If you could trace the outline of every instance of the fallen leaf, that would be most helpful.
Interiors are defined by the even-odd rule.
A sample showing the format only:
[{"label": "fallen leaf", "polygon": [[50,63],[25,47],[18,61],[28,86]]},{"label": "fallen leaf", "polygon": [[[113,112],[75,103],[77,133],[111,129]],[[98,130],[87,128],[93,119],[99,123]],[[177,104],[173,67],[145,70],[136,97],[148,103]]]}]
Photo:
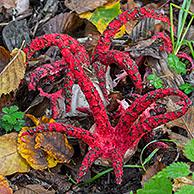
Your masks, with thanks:
[{"label": "fallen leaf", "polygon": [[[74,154],[73,147],[69,144],[67,139],[65,135],[55,132],[50,132],[38,133],[32,136],[28,136],[22,137],[23,139],[21,139],[21,134],[25,131],[29,129],[31,127],[23,127],[18,136],[18,150],[22,157],[26,159],[26,160],[32,168],[42,170],[47,168],[51,168],[57,165],[57,163],[61,163],[68,162]],[[28,114],[24,115],[26,116],[32,120],[36,126],[47,123],[51,123],[56,122],[51,117],[51,119],[44,116],[39,119],[38,119],[32,115]],[[23,141],[24,138],[25,141]]]},{"label": "fallen leaf", "polygon": [[[81,18],[83,18],[87,19],[95,25],[100,33],[104,33],[103,32],[111,21],[122,12],[120,8],[120,1],[116,1],[116,2],[107,3],[107,4],[103,6],[98,8],[93,12],[88,12],[81,14],[80,15]],[[120,37],[124,34],[125,30],[125,26],[122,26],[119,32],[117,33],[116,37]]]},{"label": "fallen leaf", "polygon": [[11,188],[10,189],[9,184],[5,178],[1,175],[0,176],[0,193],[3,194],[12,194],[13,192]]},{"label": "fallen leaf", "polygon": [[36,137],[36,148],[40,148],[45,151],[48,155],[52,157],[58,162],[63,163],[67,163],[72,157],[74,153],[73,147],[69,144],[67,139],[66,136],[66,135],[60,133],[54,132],[45,132],[41,133],[38,133]]},{"label": "fallen leaf", "polygon": [[13,193],[16,194],[55,194],[55,191],[53,189],[49,189],[49,190],[44,188],[42,185],[36,184],[32,184],[30,185],[26,185],[25,188],[22,188],[15,192]]},{"label": "fallen leaf", "polygon": [[14,8],[16,7],[16,1],[18,0],[0,0],[0,12],[2,7],[3,7],[7,9]]},{"label": "fallen leaf", "polygon": [[183,177],[174,179],[173,190],[175,192],[183,186],[188,185],[193,185],[194,183],[191,177],[192,176],[188,177]]},{"label": "fallen leaf", "polygon": [[81,0],[82,1],[78,0],[65,0],[65,6],[79,14],[89,11],[91,11],[101,6],[102,6],[108,2],[108,0]]},{"label": "fallen leaf", "polygon": [[21,20],[14,20],[12,21],[7,25],[3,28],[2,33],[3,40],[5,44],[9,51],[11,51],[16,48],[20,48],[23,42],[24,41],[25,41],[25,45],[31,42],[30,37],[30,31],[27,24],[27,20],[25,19]]},{"label": "fallen leaf", "polygon": [[1,136],[0,137],[0,165],[1,163],[0,170],[0,174],[1,174],[5,176],[13,174],[17,172],[27,172],[29,171],[29,167],[25,160],[21,157],[17,151],[17,133],[11,133]]},{"label": "fallen leaf", "polygon": [[153,165],[148,168],[145,173],[142,177],[142,179],[141,184],[144,185],[145,183],[146,182],[152,177],[164,168],[165,166],[161,161],[160,163],[160,158],[158,158]]},{"label": "fallen leaf", "polygon": [[3,94],[7,94],[17,89],[20,83],[21,79],[23,79],[25,73],[26,67],[25,63],[26,61],[26,56],[24,52],[18,49],[14,49],[11,53],[12,58],[11,60],[3,70],[1,71],[0,76],[0,96]]},{"label": "fallen leaf", "polygon": [[8,63],[10,61],[11,57],[10,52],[4,48],[5,47],[0,46],[0,73]]},{"label": "fallen leaf", "polygon": [[[35,140],[36,136],[25,136],[25,142],[21,140],[20,135],[24,132],[30,128],[24,127],[23,127],[18,136],[18,151],[20,154],[27,162],[32,168],[38,170],[42,170],[48,168],[49,165],[48,164],[46,156],[48,155],[42,150],[40,149],[35,149],[35,144],[36,144]],[[54,167],[56,165],[55,163]],[[51,167],[53,167],[52,165]]]},{"label": "fallen leaf", "polygon": [[[194,119],[194,106],[191,106],[185,115],[184,115],[178,119],[172,121],[166,124],[166,126],[170,128],[174,126],[177,126],[183,128],[187,131],[190,138],[194,138],[194,121],[193,123]],[[176,109],[176,104],[173,103],[172,105],[169,104],[168,106],[171,111],[175,106]]]}]

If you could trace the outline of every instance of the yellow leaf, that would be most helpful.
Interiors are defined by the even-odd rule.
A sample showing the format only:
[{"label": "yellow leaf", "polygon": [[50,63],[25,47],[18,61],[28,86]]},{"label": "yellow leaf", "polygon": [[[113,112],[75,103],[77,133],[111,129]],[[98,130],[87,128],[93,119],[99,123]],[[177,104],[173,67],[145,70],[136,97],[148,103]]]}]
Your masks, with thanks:
[{"label": "yellow leaf", "polygon": [[17,151],[17,133],[11,133],[1,136],[0,137],[0,174],[5,175],[3,176],[14,174],[12,173],[21,172],[27,172],[29,171],[29,167],[25,160],[21,157]]},{"label": "yellow leaf", "polygon": [[[90,21],[95,25],[100,33],[103,33],[106,28],[111,21],[122,12],[120,8],[120,1],[115,1],[108,3],[103,6],[98,8],[93,12],[88,12],[78,15],[82,18],[88,19]],[[125,32],[125,27],[124,25],[116,35],[115,37],[121,37]]]},{"label": "yellow leaf", "polygon": [[26,54],[22,51],[19,49],[14,49],[11,53],[12,58],[11,60],[7,65],[1,72],[0,75],[0,97],[2,94],[6,94],[17,89],[20,83],[21,79],[23,79],[25,73],[26,67],[25,63],[26,61]]}]

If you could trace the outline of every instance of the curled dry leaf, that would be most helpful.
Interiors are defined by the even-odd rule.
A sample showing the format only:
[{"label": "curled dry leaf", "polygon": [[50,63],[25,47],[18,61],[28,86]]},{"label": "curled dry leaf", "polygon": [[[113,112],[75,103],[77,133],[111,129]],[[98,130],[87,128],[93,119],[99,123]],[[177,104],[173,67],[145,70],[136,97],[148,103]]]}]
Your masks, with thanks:
[{"label": "curled dry leaf", "polygon": [[60,133],[55,132],[51,132],[49,133],[45,132],[43,133],[38,133],[36,137],[36,148],[40,148],[45,151],[48,155],[52,156],[56,161],[61,163],[65,163],[69,162],[69,161],[73,155],[74,154],[73,147],[69,144],[67,139],[66,136]]},{"label": "curled dry leaf", "polygon": [[[22,133],[30,128],[31,127],[23,127],[19,135],[18,142],[18,150],[22,157],[26,159],[26,160],[32,168],[42,170],[47,168],[51,168],[55,166],[60,162],[61,163],[68,162],[71,158],[72,157],[74,152],[72,147],[68,142],[68,141],[65,135],[54,132],[46,133],[41,133],[37,134],[34,136],[25,137],[25,141],[23,141],[20,137]],[[36,126],[47,123],[51,123],[55,122],[52,118],[50,119],[44,116],[42,118],[38,119],[32,115],[28,114],[25,115],[32,120]]]},{"label": "curled dry leaf", "polygon": [[11,134],[7,134],[0,137],[0,174],[4,175],[4,176],[13,174],[17,172],[27,172],[29,171],[29,167],[25,160],[21,157],[17,151],[17,133],[9,133]]},{"label": "curled dry leaf", "polygon": [[6,179],[1,175],[0,176],[0,193],[3,194],[12,194],[13,192],[11,188],[10,188],[8,183]]},{"label": "curled dry leaf", "polygon": [[10,52],[4,48],[5,47],[0,46],[0,73],[8,63],[10,61],[11,57]]},{"label": "curled dry leaf", "polygon": [[25,158],[28,163],[32,168],[41,170],[45,169],[49,167],[54,167],[56,164],[56,163],[53,165],[52,166],[53,162],[51,162],[51,166],[50,166],[49,157],[47,161],[47,155],[43,150],[39,149],[35,149],[35,144],[36,144],[35,140],[35,136],[31,137],[32,136],[25,137],[25,142],[22,141],[20,137],[20,134],[24,132],[29,128],[26,127],[24,128],[22,128],[18,137],[18,151],[23,158]]},{"label": "curled dry leaf", "polygon": [[16,194],[55,194],[55,191],[53,189],[49,189],[49,190],[44,188],[44,187],[38,184],[33,184],[25,186],[25,188],[21,188],[21,189],[13,193]]},{"label": "curled dry leaf", "polygon": [[7,94],[17,89],[20,83],[21,79],[23,79],[25,73],[26,67],[25,63],[26,61],[26,56],[24,52],[22,50],[18,49],[14,49],[11,53],[12,58],[10,62],[7,65],[1,72],[0,75],[0,96],[3,94]]},{"label": "curled dry leaf", "polygon": [[[170,122],[166,124],[168,128],[175,126],[177,126],[183,128],[187,131],[188,135],[190,138],[194,138],[194,121],[193,123],[194,119],[194,106],[191,106],[185,115],[181,117],[180,118]],[[168,105],[169,110],[172,110],[177,107],[177,105],[171,102],[169,102]]]},{"label": "curled dry leaf", "polygon": [[65,0],[65,6],[79,14],[89,11],[91,11],[101,6],[102,6],[108,2],[109,0],[83,0],[79,1],[81,0]]}]

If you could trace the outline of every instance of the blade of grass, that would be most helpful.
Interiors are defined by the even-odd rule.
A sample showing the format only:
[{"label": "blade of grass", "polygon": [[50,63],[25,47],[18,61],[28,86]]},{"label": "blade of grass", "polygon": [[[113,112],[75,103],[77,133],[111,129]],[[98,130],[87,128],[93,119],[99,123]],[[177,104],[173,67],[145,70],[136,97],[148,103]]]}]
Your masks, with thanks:
[{"label": "blade of grass", "polygon": [[173,54],[174,52],[175,43],[174,38],[174,30],[173,17],[173,5],[174,4],[170,3],[170,21],[171,25],[170,26],[171,37],[173,48]]},{"label": "blade of grass", "polygon": [[[175,51],[175,54],[177,54],[179,49],[180,49],[181,45],[182,35],[186,21],[188,15],[188,11],[190,7],[191,3],[191,0],[184,0],[183,4],[179,12],[179,14],[182,16],[178,19],[181,21],[177,21],[182,24],[178,25],[178,28],[177,39],[174,51]],[[187,11],[182,10],[184,9]],[[180,14],[181,13],[183,14]]]},{"label": "blade of grass", "polygon": [[179,44],[176,45],[178,45],[176,49],[175,47],[175,54],[177,54],[182,45],[184,39],[191,25],[194,18],[194,15],[189,22],[189,23],[186,28],[182,36],[180,42],[179,40]]},{"label": "blade of grass", "polygon": [[[85,184],[89,184],[93,182],[101,177],[106,174],[114,170],[112,169],[114,168],[108,168],[108,169],[101,172],[97,174],[91,178],[85,181],[84,183],[78,184],[79,188],[81,186],[87,185]],[[127,168],[142,168],[142,166],[138,165],[125,165],[122,167]]]}]

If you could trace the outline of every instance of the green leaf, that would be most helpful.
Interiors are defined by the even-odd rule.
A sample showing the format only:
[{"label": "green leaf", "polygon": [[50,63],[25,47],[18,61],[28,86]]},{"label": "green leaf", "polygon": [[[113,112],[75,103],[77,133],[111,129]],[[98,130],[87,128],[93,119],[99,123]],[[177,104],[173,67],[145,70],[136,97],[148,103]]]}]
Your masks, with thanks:
[{"label": "green leaf", "polygon": [[139,189],[137,192],[137,194],[162,194],[160,193],[165,194],[172,194],[172,184],[170,180],[166,177],[155,177],[151,179],[147,182],[145,184],[143,189]]},{"label": "green leaf", "polygon": [[186,84],[182,84],[182,85],[178,87],[183,91],[184,91],[184,93],[188,94],[192,92],[193,90],[194,92],[194,87],[189,83],[184,83]]},{"label": "green leaf", "polygon": [[194,139],[193,139],[187,143],[184,148],[184,153],[187,158],[193,162],[194,162]]},{"label": "green leaf", "polygon": [[4,122],[3,121],[1,125],[2,127],[6,132],[10,132],[13,128],[13,126],[11,124]]},{"label": "green leaf", "polygon": [[13,119],[10,115],[6,114],[7,115],[3,115],[1,119],[4,121],[11,123],[12,123]]},{"label": "green leaf", "polygon": [[24,117],[24,113],[22,112],[14,112],[16,113],[13,113],[10,115],[16,118],[21,119]]},{"label": "green leaf", "polygon": [[150,82],[150,84],[154,86],[156,89],[163,88],[163,83],[161,79],[155,74],[150,74],[147,78]]},{"label": "green leaf", "polygon": [[193,194],[194,192],[194,186],[192,185],[184,185],[186,186],[182,186],[181,189],[180,189],[176,192],[174,193],[177,194]]},{"label": "green leaf", "polygon": [[2,112],[4,113],[8,113],[9,112],[9,108],[8,107],[4,107],[3,109],[2,107]]},{"label": "green leaf", "polygon": [[181,162],[177,162],[175,164],[175,162],[173,163],[164,169],[155,176],[161,177],[159,176],[165,176],[171,178],[175,178],[184,177],[188,175],[189,175],[190,172],[189,167],[190,169],[189,165],[185,164],[187,163]]},{"label": "green leaf", "polygon": [[[95,25],[100,33],[103,33],[106,28],[110,22],[122,12],[120,8],[120,1],[114,1],[109,3],[108,3],[101,7],[99,7],[92,12],[87,12],[80,15],[78,15],[82,18],[88,19],[91,22]],[[117,34],[117,38],[118,37],[122,36],[125,32],[125,26],[121,27],[119,34]]]},{"label": "green leaf", "polygon": [[19,108],[15,105],[10,107],[10,112],[14,113],[15,112],[19,110]]},{"label": "green leaf", "polygon": [[178,57],[177,56],[173,54],[169,54],[168,57],[168,64],[170,68],[178,74],[186,74],[186,65],[180,61]]}]

